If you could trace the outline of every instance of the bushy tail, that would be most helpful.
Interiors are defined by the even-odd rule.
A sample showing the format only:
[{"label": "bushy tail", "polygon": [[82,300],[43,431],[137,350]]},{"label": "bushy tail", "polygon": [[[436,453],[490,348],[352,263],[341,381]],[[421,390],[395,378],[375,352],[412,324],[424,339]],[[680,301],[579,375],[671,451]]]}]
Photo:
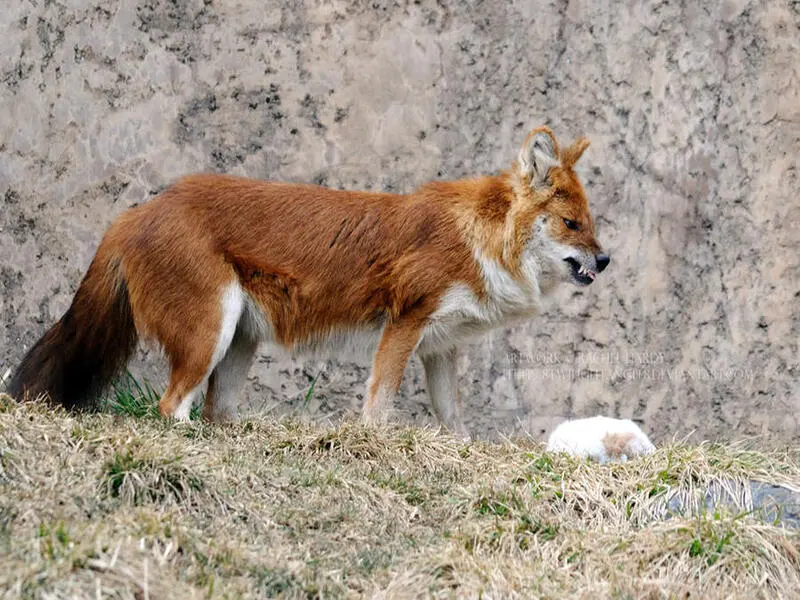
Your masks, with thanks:
[{"label": "bushy tail", "polygon": [[136,345],[137,337],[126,284],[117,260],[108,258],[102,244],[78,289],[70,307],[63,316],[33,347],[25,356],[10,382],[7,392],[17,399],[35,399],[45,395],[53,402],[69,409],[90,408],[119,370],[125,366]]}]

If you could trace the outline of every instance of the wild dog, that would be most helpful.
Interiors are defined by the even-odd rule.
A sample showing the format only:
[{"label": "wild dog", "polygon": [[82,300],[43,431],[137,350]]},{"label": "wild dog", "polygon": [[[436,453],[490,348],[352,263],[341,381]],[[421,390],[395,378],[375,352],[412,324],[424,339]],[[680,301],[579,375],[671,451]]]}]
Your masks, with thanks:
[{"label": "wild dog", "polygon": [[235,418],[239,395],[259,343],[268,342],[294,352],[337,352],[348,342],[358,338],[374,351],[362,414],[365,421],[383,421],[399,388],[406,364],[414,351],[421,359],[433,408],[443,426],[465,436],[457,387],[457,350],[467,339],[540,313],[543,300],[561,281],[586,286],[610,263],[597,240],[585,193],[573,167],[590,142],[582,137],[562,152],[550,128],[540,126],[528,135],[513,166],[495,176],[427,183],[409,195],[334,190],[312,185],[266,182],[224,175],[202,174],[185,177],[149,202],[124,212],[108,229],[66,313],[27,353],[9,385],[12,395],[31,397],[43,395],[67,407],[87,407],[128,361],[139,339],[156,341],[164,349],[172,373],[159,407],[162,416],[185,420],[206,389],[203,416],[211,422]]}]

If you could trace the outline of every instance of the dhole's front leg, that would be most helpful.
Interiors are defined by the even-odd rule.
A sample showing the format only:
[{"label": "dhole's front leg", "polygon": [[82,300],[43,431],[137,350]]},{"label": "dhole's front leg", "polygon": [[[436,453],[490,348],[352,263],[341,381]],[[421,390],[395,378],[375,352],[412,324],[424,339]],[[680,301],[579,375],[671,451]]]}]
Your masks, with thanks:
[{"label": "dhole's front leg", "polygon": [[400,385],[405,368],[411,354],[419,341],[424,325],[424,320],[407,318],[388,323],[385,327],[373,362],[372,371],[367,383],[367,397],[363,407],[362,420],[367,423],[385,423]]},{"label": "dhole's front leg", "polygon": [[468,439],[470,434],[462,422],[460,400],[458,395],[457,360],[457,352],[454,348],[441,353],[426,355],[421,357],[425,372],[427,388],[433,409],[439,420],[450,432],[457,436]]}]

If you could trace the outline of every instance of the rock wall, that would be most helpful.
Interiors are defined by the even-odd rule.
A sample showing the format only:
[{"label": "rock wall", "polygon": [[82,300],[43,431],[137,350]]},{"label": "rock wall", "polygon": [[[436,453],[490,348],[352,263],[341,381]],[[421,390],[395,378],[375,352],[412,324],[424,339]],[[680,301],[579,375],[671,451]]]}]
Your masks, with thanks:
[{"label": "rock wall", "polygon": [[[345,187],[406,192],[428,180],[494,172],[509,165],[529,128],[547,122],[564,142],[585,133],[593,140],[580,165],[601,238],[614,258],[610,268],[590,289],[563,288],[542,318],[476,342],[460,362],[461,385],[470,427],[485,437],[527,431],[539,438],[561,419],[598,413],[635,418],[659,441],[694,431],[698,437],[733,438],[765,433],[773,441],[797,440],[800,409],[800,203],[797,198],[800,140],[800,6],[796,1],[693,3],[630,1],[387,2],[216,0],[48,1],[6,0],[0,39],[0,374],[15,366],[22,354],[66,308],[105,228],[126,208],[146,200],[183,173],[208,170]],[[332,417],[359,406],[368,364],[300,362],[263,354],[252,370],[246,396],[254,409]],[[432,422],[417,360],[409,366],[397,409],[401,420]],[[162,382],[158,356],[143,355],[136,369]]]}]

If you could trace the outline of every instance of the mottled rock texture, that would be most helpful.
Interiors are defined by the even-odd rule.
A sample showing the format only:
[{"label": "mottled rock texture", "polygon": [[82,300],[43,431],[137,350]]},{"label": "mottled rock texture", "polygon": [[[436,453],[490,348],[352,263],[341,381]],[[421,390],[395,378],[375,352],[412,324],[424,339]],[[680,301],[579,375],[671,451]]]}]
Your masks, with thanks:
[{"label": "mottled rock texture", "polygon": [[[580,164],[602,240],[614,257],[610,269],[589,289],[563,288],[542,318],[476,342],[459,363],[468,424],[485,437],[528,430],[537,439],[563,418],[601,414],[634,418],[658,441],[694,430],[699,437],[733,438],[762,433],[777,441],[797,440],[800,409],[800,213],[798,167],[800,148],[800,5],[797,1],[645,2],[388,2],[217,0],[6,0],[1,14],[0,57],[0,375],[63,313],[105,229],[125,208],[147,200],[180,175],[205,170],[374,190],[409,191],[427,180],[494,172],[509,165],[529,128],[547,122],[565,141],[586,133],[593,142]],[[301,361],[263,354],[251,371],[246,400],[275,414],[296,410],[323,417],[359,407],[368,364]],[[432,423],[418,362],[410,364],[397,407],[400,420]],[[156,353],[139,358],[137,369],[161,381]],[[306,390],[318,374],[315,389],[306,403]]]}]

